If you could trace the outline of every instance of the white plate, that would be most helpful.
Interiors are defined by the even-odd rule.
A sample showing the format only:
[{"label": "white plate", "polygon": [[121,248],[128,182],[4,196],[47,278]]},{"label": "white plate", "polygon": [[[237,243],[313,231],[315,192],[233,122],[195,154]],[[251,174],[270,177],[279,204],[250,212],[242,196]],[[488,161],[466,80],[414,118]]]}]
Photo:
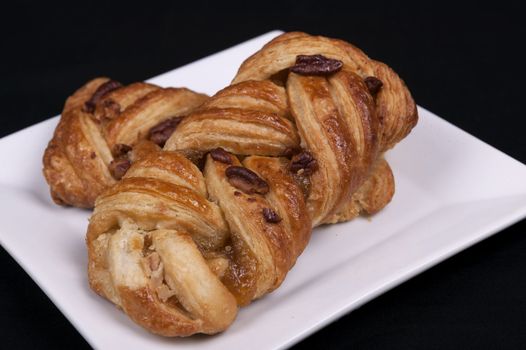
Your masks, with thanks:
[{"label": "white plate", "polygon": [[[515,222],[526,216],[526,167],[520,163],[420,107],[420,122],[411,135],[387,155],[396,177],[396,194],[391,204],[371,220],[361,219],[346,223],[316,229],[309,245],[281,287],[275,292],[241,310],[237,320],[227,332],[213,337],[199,336],[186,339],[166,339],[150,334],[137,326],[111,304],[89,290],[86,277],[87,259],[84,238],[89,211],[59,207],[51,203],[46,184],[41,173],[41,157],[58,119],[51,119],[6,137],[0,140],[0,159],[3,166],[0,174],[1,244],[29,274],[93,347],[101,349],[125,348],[130,349],[271,349],[290,346],[335,319],[437,263]],[[150,80],[164,86],[184,86],[211,94],[229,83],[239,63],[280,32],[275,31]]]}]

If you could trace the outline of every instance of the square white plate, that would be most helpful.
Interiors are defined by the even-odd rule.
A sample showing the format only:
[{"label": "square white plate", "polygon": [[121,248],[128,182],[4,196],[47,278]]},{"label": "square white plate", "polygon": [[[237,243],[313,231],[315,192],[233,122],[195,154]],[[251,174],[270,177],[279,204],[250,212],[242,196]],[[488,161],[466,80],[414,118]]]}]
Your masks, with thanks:
[{"label": "square white plate", "polygon": [[[93,347],[101,349],[125,348],[130,349],[272,349],[290,346],[335,319],[428,268],[526,216],[526,166],[425,110],[419,107],[420,121],[413,133],[386,156],[395,172],[396,194],[391,204],[371,220],[359,219],[346,223],[316,229],[309,245],[281,287],[275,292],[241,310],[237,320],[227,332],[213,337],[199,336],[186,339],[166,339],[150,334],[137,326],[111,304],[94,294],[88,287],[86,275],[87,259],[84,238],[89,211],[55,206],[50,200],[48,188],[41,173],[41,156],[57,122],[56,117],[0,139],[0,159],[3,166],[0,174],[1,244],[30,275]],[[154,78],[151,82],[164,86],[187,86],[195,90],[212,94],[229,83],[240,63],[247,57],[280,32],[274,31],[219,53]]]}]

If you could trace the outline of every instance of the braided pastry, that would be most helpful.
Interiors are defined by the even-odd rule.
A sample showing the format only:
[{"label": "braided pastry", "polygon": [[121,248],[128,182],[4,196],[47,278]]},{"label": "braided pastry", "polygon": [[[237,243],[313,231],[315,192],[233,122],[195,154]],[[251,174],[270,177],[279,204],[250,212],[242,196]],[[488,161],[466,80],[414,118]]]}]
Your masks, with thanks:
[{"label": "braided pastry", "polygon": [[162,142],[162,135],[148,133],[151,129],[162,122],[176,124],[178,118],[187,114],[205,101],[207,97],[184,88],[163,88],[147,83],[136,83],[122,87],[120,83],[104,78],[97,78],[87,83],[67,99],[60,121],[44,155],[44,175],[50,187],[52,197],[56,204],[92,208],[96,197],[120,178],[129,166],[129,161],[126,157],[126,152],[140,140],[149,137]]},{"label": "braided pastry", "polygon": [[233,84],[220,91],[182,120],[165,144],[164,150],[146,141],[140,142],[131,153],[135,160],[122,180],[98,197],[88,230],[89,278],[91,288],[120,307],[136,322],[152,332],[167,336],[186,336],[196,333],[213,334],[224,330],[233,322],[238,308],[272,291],[280,285],[309,240],[312,226],[348,220],[362,213],[375,213],[389,202],[394,192],[393,174],[382,154],[407,134],[417,121],[415,105],[405,85],[387,66],[369,59],[359,50],[344,42],[298,33],[289,33],[278,37],[242,64]]},{"label": "braided pastry", "polygon": [[[212,334],[226,329],[235,318],[238,305],[244,305],[278,287],[306,245],[310,236],[311,226],[301,190],[288,171],[284,159],[253,156],[245,158],[242,165],[236,157],[221,149],[211,152],[207,157],[203,176],[196,166],[178,152],[154,150],[150,146],[142,144],[138,148],[149,148],[131,167],[122,180],[98,198],[88,230],[87,239],[89,255],[89,278],[92,289],[121,307],[134,321],[153,332],[167,336],[187,336],[198,332]],[[233,170],[239,181],[245,183],[244,191],[237,188],[228,176]]]}]

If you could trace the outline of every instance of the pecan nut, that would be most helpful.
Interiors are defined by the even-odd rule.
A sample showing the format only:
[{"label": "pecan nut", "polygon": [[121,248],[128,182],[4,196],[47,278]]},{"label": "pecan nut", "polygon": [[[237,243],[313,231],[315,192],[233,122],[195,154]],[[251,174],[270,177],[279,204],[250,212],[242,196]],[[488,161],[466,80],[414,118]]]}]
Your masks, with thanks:
[{"label": "pecan nut", "polygon": [[312,154],[306,151],[301,151],[303,152],[297,154],[292,157],[289,165],[289,169],[292,173],[296,174],[300,174],[309,175],[315,172],[318,168],[318,164],[316,160],[312,155]]},{"label": "pecan nut", "polygon": [[329,75],[338,72],[343,66],[343,62],[339,60],[328,58],[322,55],[297,55],[295,65],[289,69],[293,72],[302,75]]},{"label": "pecan nut", "polygon": [[250,170],[244,167],[238,166],[229,166],[225,172],[228,182],[233,186],[247,194],[264,194],[268,193],[269,189],[267,182],[260,178],[257,174]]},{"label": "pecan nut", "polygon": [[84,111],[92,114],[95,110],[96,105],[100,100],[103,96],[112,91],[122,87],[121,83],[113,80],[109,80],[98,87],[89,100],[85,102],[84,107]]},{"label": "pecan nut", "polygon": [[173,133],[181,121],[182,121],[183,117],[179,116],[175,116],[177,117],[172,117],[161,122],[155,126],[150,129],[148,139],[161,147],[163,147],[166,142],[170,137]]},{"label": "pecan nut", "polygon": [[222,148],[216,148],[210,152],[211,157],[216,161],[227,164],[232,164],[232,160],[230,154]]},{"label": "pecan nut", "polygon": [[125,174],[128,170],[130,168],[131,164],[130,160],[125,158],[117,158],[110,162],[109,166],[108,167],[111,174],[116,180],[120,180]]},{"label": "pecan nut", "polygon": [[378,93],[383,85],[383,82],[379,79],[373,76],[369,76],[364,79],[364,81],[371,95],[374,96]]},{"label": "pecan nut", "polygon": [[279,223],[282,219],[275,211],[270,208],[263,208],[262,214],[266,221],[270,223]]}]

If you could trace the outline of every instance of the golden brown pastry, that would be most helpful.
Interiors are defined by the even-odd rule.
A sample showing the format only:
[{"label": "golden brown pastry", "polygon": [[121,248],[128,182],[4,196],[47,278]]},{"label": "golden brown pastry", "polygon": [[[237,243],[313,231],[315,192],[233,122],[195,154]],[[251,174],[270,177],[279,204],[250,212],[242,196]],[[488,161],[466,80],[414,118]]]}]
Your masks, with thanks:
[{"label": "golden brown pastry", "polygon": [[[390,201],[394,192],[394,178],[383,153],[406,135],[416,123],[417,117],[414,102],[400,78],[386,66],[371,59],[346,42],[299,33],[287,33],[273,40],[241,66],[233,84],[220,91],[182,120],[166,142],[163,150],[148,141],[138,142],[130,156],[135,160],[121,180],[98,197],[87,235],[90,287],[120,307],[137,323],[152,332],[166,336],[186,336],[196,333],[212,334],[225,330],[234,320],[238,308],[278,288],[308,242],[312,227],[351,219],[363,213],[373,215]],[[115,138],[128,136],[128,132],[107,132]]]},{"label": "golden brown pastry", "polygon": [[[377,136],[380,150],[384,151],[392,147],[409,133],[416,124],[418,119],[416,105],[404,83],[395,72],[384,63],[371,59],[359,49],[345,41],[319,36],[313,36],[300,32],[290,32],[281,35],[269,42],[260,50],[243,62],[232,83],[236,83],[248,80],[260,80],[271,79],[283,83],[283,78],[286,78],[290,67],[295,67],[291,70],[301,71],[301,61],[297,65],[298,56],[311,56],[321,55],[327,58],[337,60],[342,63],[341,69],[362,78],[374,100],[375,111],[381,127]],[[342,77],[335,77],[329,74],[327,81],[331,94],[341,92]],[[287,80],[287,86],[297,84],[298,79],[293,78],[298,75],[293,73],[291,82]],[[347,112],[344,105],[338,105],[340,114]],[[355,86],[354,93],[359,95],[359,91]],[[342,101],[335,95],[335,102]]]},{"label": "golden brown pastry", "polygon": [[391,200],[394,194],[395,188],[394,178],[390,167],[386,160],[380,157],[375,163],[369,175],[364,182],[352,196],[350,201],[347,202],[337,213],[325,218],[324,223],[329,224],[348,221],[360,215],[371,215],[375,214],[385,207]]},{"label": "golden brown pastry", "polygon": [[370,59],[358,49],[343,41],[294,32],[284,34],[271,41],[242,64],[231,86],[219,92],[182,122],[166,143],[165,149],[178,150],[190,157],[196,157],[218,147],[239,155],[283,156],[290,158],[289,169],[303,186],[307,196],[307,205],[314,226],[348,220],[361,213],[373,214],[385,206],[394,194],[394,180],[389,166],[382,156],[383,152],[407,135],[417,122],[416,106],[402,80],[386,65]]},{"label": "golden brown pastry", "polygon": [[[56,204],[92,208],[95,200],[101,192],[116,182],[126,171],[130,164],[127,154],[140,139],[151,138],[160,143],[170,135],[162,135],[171,125],[176,125],[180,119],[205,101],[207,97],[184,88],[163,88],[147,83],[136,83],[124,86],[107,78],[97,78],[87,83],[67,99],[61,118],[53,136],[44,154],[44,175],[50,187],[52,197]],[[157,125],[161,126],[160,131],[153,130]]]},{"label": "golden brown pastry", "polygon": [[207,156],[204,174],[190,161],[178,152],[152,150],[134,163],[121,181],[113,186],[97,199],[87,236],[89,259],[89,279],[91,288],[120,307],[136,322],[152,332],[166,336],[187,336],[198,332],[212,334],[225,330],[234,320],[239,305],[245,305],[278,287],[308,242],[311,230],[311,225],[301,190],[288,171],[286,162],[279,158],[249,156],[241,163],[235,156],[221,149],[215,149]]}]

